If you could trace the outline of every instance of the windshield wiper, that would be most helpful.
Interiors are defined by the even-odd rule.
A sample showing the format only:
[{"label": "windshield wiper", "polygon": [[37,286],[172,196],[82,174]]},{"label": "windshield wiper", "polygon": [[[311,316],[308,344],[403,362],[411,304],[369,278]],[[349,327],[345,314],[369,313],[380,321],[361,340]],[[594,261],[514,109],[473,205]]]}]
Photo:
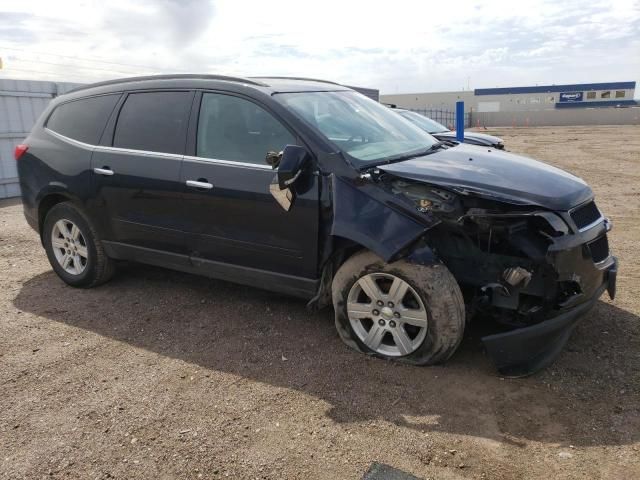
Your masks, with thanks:
[{"label": "windshield wiper", "polygon": [[429,147],[425,149],[415,152],[390,158],[374,163],[366,165],[367,168],[374,166],[384,165],[416,158],[430,154],[436,151],[441,148],[445,148],[445,142],[439,141]]},{"label": "windshield wiper", "polygon": [[431,146],[426,150],[430,152],[436,150],[445,146],[445,142],[439,141],[438,141]]}]

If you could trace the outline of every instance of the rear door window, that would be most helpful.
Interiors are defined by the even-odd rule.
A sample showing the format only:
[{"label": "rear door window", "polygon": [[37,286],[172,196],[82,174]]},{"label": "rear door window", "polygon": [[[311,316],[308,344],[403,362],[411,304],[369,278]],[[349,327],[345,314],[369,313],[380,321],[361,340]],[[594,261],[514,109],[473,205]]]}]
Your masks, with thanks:
[{"label": "rear door window", "polygon": [[85,98],[65,103],[56,107],[47,121],[46,127],[55,132],[75,140],[96,146],[99,141],[108,119],[121,95],[117,94]]},{"label": "rear door window", "polygon": [[185,91],[175,92],[149,92],[129,94],[119,114],[114,136],[113,147],[164,153],[182,154],[184,150],[189,109],[190,109],[193,92]]},{"label": "rear door window", "polygon": [[197,143],[197,156],[207,158],[258,164],[264,164],[267,152],[272,151],[280,152],[287,144],[296,144],[296,139],[284,126],[267,111],[251,101],[238,97],[221,94],[205,93],[202,97],[198,126]]}]

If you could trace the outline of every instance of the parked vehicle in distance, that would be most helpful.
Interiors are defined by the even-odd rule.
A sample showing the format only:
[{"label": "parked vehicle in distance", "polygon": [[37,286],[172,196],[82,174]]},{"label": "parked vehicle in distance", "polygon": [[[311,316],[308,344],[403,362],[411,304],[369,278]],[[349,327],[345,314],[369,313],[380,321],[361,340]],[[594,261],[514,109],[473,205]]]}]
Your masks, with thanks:
[{"label": "parked vehicle in distance", "polygon": [[[456,132],[449,129],[443,125],[425,116],[413,111],[397,108],[393,108],[396,112],[413,123],[439,140],[444,141],[457,141]],[[501,138],[477,132],[464,131],[464,143],[482,146],[486,146],[502,150],[504,149],[504,142]]]},{"label": "parked vehicle in distance", "polygon": [[300,296],[314,309],[334,304],[336,326],[342,340],[357,351],[413,364],[428,365],[444,362],[459,348],[467,319],[499,321],[502,332],[482,338],[501,373],[516,376],[530,374],[550,363],[566,341],[576,322],[607,289],[613,299],[618,261],[610,254],[606,237],[611,225],[595,205],[593,192],[581,179],[551,166],[511,153],[443,143],[386,107],[340,85],[325,81],[289,78],[240,78],[205,75],[173,75],[105,81],[54,98],[16,153],[25,217],[39,235],[55,273],[74,287],[93,287],[110,279],[118,260],[137,261]]}]

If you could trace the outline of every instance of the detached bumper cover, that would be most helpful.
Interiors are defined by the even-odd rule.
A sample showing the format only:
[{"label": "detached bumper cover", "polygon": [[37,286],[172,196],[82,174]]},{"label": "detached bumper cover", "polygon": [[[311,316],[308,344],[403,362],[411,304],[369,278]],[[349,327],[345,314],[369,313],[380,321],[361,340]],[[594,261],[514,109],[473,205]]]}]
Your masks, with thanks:
[{"label": "detached bumper cover", "polygon": [[603,272],[601,285],[597,288],[589,299],[554,317],[533,326],[522,328],[512,331],[483,337],[482,341],[500,373],[506,376],[515,377],[528,376],[551,364],[564,346],[580,318],[590,310],[606,289],[611,298],[615,298],[617,267],[618,263],[616,258],[612,256],[613,262]]}]

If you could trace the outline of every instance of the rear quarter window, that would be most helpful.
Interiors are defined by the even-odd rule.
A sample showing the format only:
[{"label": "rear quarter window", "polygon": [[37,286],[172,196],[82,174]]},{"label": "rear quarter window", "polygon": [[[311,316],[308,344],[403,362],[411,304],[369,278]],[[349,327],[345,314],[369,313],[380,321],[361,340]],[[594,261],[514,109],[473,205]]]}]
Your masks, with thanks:
[{"label": "rear quarter window", "polygon": [[187,91],[165,91],[163,92],[149,92],[129,94],[119,114],[114,136],[113,147],[154,152],[180,154],[184,152],[188,114],[191,104],[193,92]]},{"label": "rear quarter window", "polygon": [[119,93],[115,95],[106,95],[76,100],[58,105],[47,120],[46,127],[55,132],[75,140],[96,146],[99,141],[108,119],[120,97]]}]

